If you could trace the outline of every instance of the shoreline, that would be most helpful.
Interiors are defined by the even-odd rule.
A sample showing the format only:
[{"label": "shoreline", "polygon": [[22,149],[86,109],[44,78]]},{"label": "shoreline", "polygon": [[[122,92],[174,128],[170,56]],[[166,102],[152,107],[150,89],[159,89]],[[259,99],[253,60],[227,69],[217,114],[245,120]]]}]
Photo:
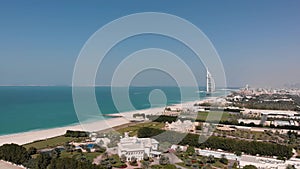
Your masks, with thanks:
[{"label": "shoreline", "polygon": [[[24,132],[4,135],[0,135],[0,146],[4,144],[9,144],[13,143],[21,145],[29,143],[40,140],[42,140],[63,135],[65,134],[67,130],[72,130],[85,131],[94,132],[104,130],[118,126],[130,123],[130,119],[133,119],[132,115],[136,113],[144,113],[145,115],[154,114],[159,114],[163,112],[165,107],[157,107],[153,108],[123,112],[112,114],[107,115],[114,118],[105,119],[91,122],[83,123],[68,125],[68,126],[37,130],[28,131]],[[181,103],[169,105],[168,107],[181,107],[181,108],[193,106],[194,103],[204,101],[212,98],[206,98],[202,100],[189,101]]]}]

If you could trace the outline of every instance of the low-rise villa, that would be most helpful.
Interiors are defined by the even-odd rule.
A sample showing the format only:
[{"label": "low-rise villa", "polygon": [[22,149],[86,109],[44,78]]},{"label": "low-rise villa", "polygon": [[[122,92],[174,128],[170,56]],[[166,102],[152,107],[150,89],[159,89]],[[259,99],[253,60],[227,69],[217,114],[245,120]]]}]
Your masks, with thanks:
[{"label": "low-rise villa", "polygon": [[180,120],[176,120],[178,121],[170,123],[166,122],[165,125],[165,129],[168,130],[180,132],[195,132],[196,128],[195,124],[189,120],[184,120],[183,122]]},{"label": "low-rise villa", "polygon": [[120,158],[123,155],[125,155],[128,162],[129,161],[134,157],[138,160],[142,160],[145,154],[146,154],[150,157],[156,157],[160,156],[161,153],[157,151],[159,146],[159,142],[157,140],[150,138],[145,138],[129,137],[127,132],[126,134],[125,132],[125,136],[123,139],[122,137],[119,144],[118,142],[118,154]]}]

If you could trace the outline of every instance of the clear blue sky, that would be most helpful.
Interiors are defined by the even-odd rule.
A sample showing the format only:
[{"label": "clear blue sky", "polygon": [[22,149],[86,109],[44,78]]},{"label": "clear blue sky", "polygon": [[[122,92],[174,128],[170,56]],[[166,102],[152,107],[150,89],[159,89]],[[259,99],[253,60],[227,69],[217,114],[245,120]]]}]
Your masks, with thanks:
[{"label": "clear blue sky", "polygon": [[[161,12],[173,14],[188,20],[200,28],[212,42],[217,50],[224,65],[228,86],[243,86],[247,84],[259,87],[280,87],[286,84],[299,84],[300,60],[300,1],[294,0],[285,1],[281,0],[217,1],[142,1],[138,0],[133,1],[29,1],[2,0],[0,5],[0,85],[71,85],[74,65],[79,52],[86,41],[94,32],[107,23],[122,16],[139,12]],[[126,47],[126,42],[122,45],[129,51],[143,47],[153,47],[159,37],[134,38]],[[177,43],[166,40],[162,48],[179,48]],[[109,72],[99,76],[99,84],[106,84],[105,79],[109,79]],[[119,59],[108,58],[108,63]],[[190,60],[187,51],[185,59]],[[198,69],[195,65],[192,69]],[[144,41],[148,38],[149,42]]]}]

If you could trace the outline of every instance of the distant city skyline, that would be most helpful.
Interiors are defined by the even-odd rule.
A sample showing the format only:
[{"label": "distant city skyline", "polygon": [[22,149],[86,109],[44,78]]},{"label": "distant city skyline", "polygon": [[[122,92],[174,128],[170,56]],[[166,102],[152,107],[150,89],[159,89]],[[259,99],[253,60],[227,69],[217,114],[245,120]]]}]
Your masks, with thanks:
[{"label": "distant city skyline", "polygon": [[[77,56],[85,43],[93,33],[106,24],[120,17],[139,12],[159,12],[172,14],[185,19],[194,24],[206,34],[216,48],[223,63],[227,80],[227,87],[244,87],[247,83],[252,87],[300,87],[300,80],[298,75],[300,71],[300,47],[300,10],[300,1],[293,0],[289,1],[270,0],[260,1],[239,1],[235,0],[229,1],[153,1],[92,1],[88,2],[76,1],[63,2],[59,1],[38,2],[30,1],[1,1],[0,6],[0,19],[1,23],[0,30],[0,86],[7,85],[71,85],[73,71]],[[113,48],[99,68],[96,83],[98,85],[109,85],[110,79],[116,66],[128,55],[137,50],[153,47],[165,49],[177,54],[190,66],[198,80],[200,86],[205,86],[206,70],[200,61],[196,62],[192,52],[186,47],[173,39],[154,35],[144,35],[127,39]],[[175,85],[176,81],[166,74],[155,70],[140,73],[131,83],[136,86],[155,85]]]}]

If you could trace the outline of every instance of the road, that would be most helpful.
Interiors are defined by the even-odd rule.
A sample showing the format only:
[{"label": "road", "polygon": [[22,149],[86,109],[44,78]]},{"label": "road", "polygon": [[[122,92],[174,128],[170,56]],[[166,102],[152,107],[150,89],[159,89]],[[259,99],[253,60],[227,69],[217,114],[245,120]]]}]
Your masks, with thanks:
[{"label": "road", "polygon": [[17,166],[12,164],[11,163],[0,160],[0,169],[24,169],[24,167]]}]

